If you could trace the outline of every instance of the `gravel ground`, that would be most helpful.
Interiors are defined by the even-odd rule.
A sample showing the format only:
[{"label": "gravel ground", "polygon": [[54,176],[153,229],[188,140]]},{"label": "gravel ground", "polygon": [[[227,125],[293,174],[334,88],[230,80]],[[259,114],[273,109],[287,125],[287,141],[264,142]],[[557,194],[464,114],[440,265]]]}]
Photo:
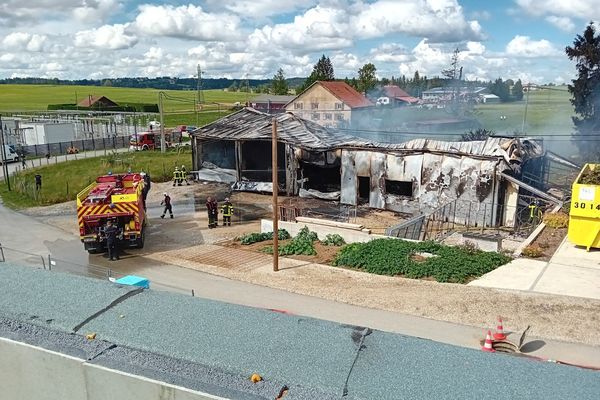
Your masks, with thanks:
[{"label": "gravel ground", "polygon": [[[72,279],[52,279],[55,273],[49,271],[16,267],[3,263],[0,273],[0,317],[15,318],[19,319],[26,315],[27,321],[33,324],[63,330],[69,332],[84,319],[107,306],[115,299],[131,291],[132,287],[121,287],[114,285],[107,285],[102,281],[96,279],[76,276],[71,276]],[[64,296],[56,296],[57,292]]]},{"label": "gravel ground", "polygon": [[[0,335],[25,341],[29,340],[68,353],[73,348],[96,363],[125,371],[247,400],[273,399],[285,385],[289,388],[287,399],[299,400],[330,399],[378,399],[385,400],[434,398],[445,399],[497,399],[500,394],[506,398],[548,399],[553,398],[596,399],[600,386],[597,372],[502,354],[490,354],[475,350],[407,336],[203,299],[149,290],[129,298],[90,321],[86,328],[98,336],[88,344],[80,334],[70,335],[68,329],[53,331],[45,327],[31,326],[28,320],[33,309],[41,319],[71,311],[66,309],[53,310],[44,305],[47,298],[72,300],[65,287],[85,287],[89,299],[102,298],[117,285],[104,281],[90,287],[76,276],[53,273],[43,279],[31,280],[30,291],[43,293],[44,297],[31,296],[29,300],[6,304],[2,300],[3,310],[16,317],[0,319]],[[250,383],[248,377],[258,372],[265,380],[256,385]],[[0,288],[7,292],[11,282],[0,281]],[[22,273],[27,269],[6,267]]]}]

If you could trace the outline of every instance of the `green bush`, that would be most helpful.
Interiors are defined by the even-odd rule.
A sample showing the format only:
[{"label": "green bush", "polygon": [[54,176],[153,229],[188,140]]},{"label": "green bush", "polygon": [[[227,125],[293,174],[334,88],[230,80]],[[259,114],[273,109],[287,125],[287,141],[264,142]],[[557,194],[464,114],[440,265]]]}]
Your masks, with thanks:
[{"label": "green bush", "polygon": [[[265,233],[252,233],[244,235],[240,237],[240,241],[242,245],[249,245],[255,243],[274,239],[273,238],[273,232],[267,232]],[[278,229],[278,240],[285,240],[291,238],[290,234],[284,229]]]},{"label": "green bush", "polygon": [[[314,241],[318,240],[318,236],[315,232],[311,232],[306,226],[300,230],[297,236],[288,243],[278,248],[278,253],[283,256],[288,255],[316,255],[316,252],[314,248]],[[266,253],[272,254],[273,250],[272,246],[266,246],[262,251]]]},{"label": "green bush", "polygon": [[[510,261],[510,257],[494,252],[485,252],[468,248],[446,246],[432,241],[424,242],[411,242],[393,239],[377,239],[366,243],[355,243],[343,247],[337,255],[333,264],[337,266],[345,266],[359,269],[367,272],[390,276],[402,275],[408,278],[418,278],[433,277],[439,282],[447,282],[464,283],[470,278],[480,276]],[[431,253],[433,257],[428,257],[423,260],[414,260],[413,255],[420,252]]]},{"label": "green bush", "polygon": [[346,243],[342,236],[338,234],[327,234],[325,240],[321,242],[323,245],[330,246],[342,246],[346,244]]}]

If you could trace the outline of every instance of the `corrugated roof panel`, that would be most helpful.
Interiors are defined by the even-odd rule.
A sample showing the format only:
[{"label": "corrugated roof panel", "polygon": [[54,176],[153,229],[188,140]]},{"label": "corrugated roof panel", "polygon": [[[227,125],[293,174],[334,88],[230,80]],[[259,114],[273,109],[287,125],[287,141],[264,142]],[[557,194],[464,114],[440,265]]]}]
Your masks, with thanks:
[{"label": "corrugated roof panel", "polygon": [[[285,113],[274,116],[250,108],[246,108],[198,129],[192,134],[197,137],[204,138],[230,140],[271,140],[272,134],[271,119],[276,118],[278,125],[278,131],[279,141],[312,151],[323,151],[337,149],[358,149],[401,153],[414,152],[438,152],[460,154],[466,154],[480,157],[501,158],[507,159],[507,154],[501,145],[516,139],[513,138],[491,137],[484,141],[452,142],[420,138],[397,144],[389,144],[370,142],[345,134],[334,129],[324,127],[311,121],[305,120],[291,113]],[[536,142],[529,139],[522,139],[522,143],[527,143],[527,151],[530,158],[543,155],[542,147]]]}]

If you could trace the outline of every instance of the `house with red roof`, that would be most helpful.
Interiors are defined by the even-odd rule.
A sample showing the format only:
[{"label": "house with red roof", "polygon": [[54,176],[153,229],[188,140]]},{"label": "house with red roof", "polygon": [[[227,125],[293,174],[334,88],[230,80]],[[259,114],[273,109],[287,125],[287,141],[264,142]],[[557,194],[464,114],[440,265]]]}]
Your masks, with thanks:
[{"label": "house with red roof", "polygon": [[368,115],[375,105],[370,100],[343,81],[316,81],[286,105],[286,111],[293,113],[301,118],[311,121],[323,126],[331,128],[350,128],[357,125],[358,121],[364,118],[370,118]]},{"label": "house with red roof", "polygon": [[102,109],[109,110],[118,107],[118,104],[114,102],[105,96],[95,96],[89,95],[79,102],[77,105],[82,108],[98,109]]},{"label": "house with red roof", "polygon": [[378,98],[378,104],[383,104],[379,99],[386,98],[390,99],[386,103],[393,106],[410,105],[418,103],[420,99],[415,97],[411,96],[397,85],[384,85],[380,97]]}]

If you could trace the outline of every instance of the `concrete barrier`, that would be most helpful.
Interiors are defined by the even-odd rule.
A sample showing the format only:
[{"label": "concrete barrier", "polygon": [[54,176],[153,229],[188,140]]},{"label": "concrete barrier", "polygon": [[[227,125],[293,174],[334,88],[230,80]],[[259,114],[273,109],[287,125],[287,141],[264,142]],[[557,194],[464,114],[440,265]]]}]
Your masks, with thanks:
[{"label": "concrete barrier", "polygon": [[224,398],[183,388],[143,377],[130,374],[89,363],[84,360],[5,338],[0,338],[0,398],[15,400],[128,400],[133,399],[156,400],[223,400]]}]

